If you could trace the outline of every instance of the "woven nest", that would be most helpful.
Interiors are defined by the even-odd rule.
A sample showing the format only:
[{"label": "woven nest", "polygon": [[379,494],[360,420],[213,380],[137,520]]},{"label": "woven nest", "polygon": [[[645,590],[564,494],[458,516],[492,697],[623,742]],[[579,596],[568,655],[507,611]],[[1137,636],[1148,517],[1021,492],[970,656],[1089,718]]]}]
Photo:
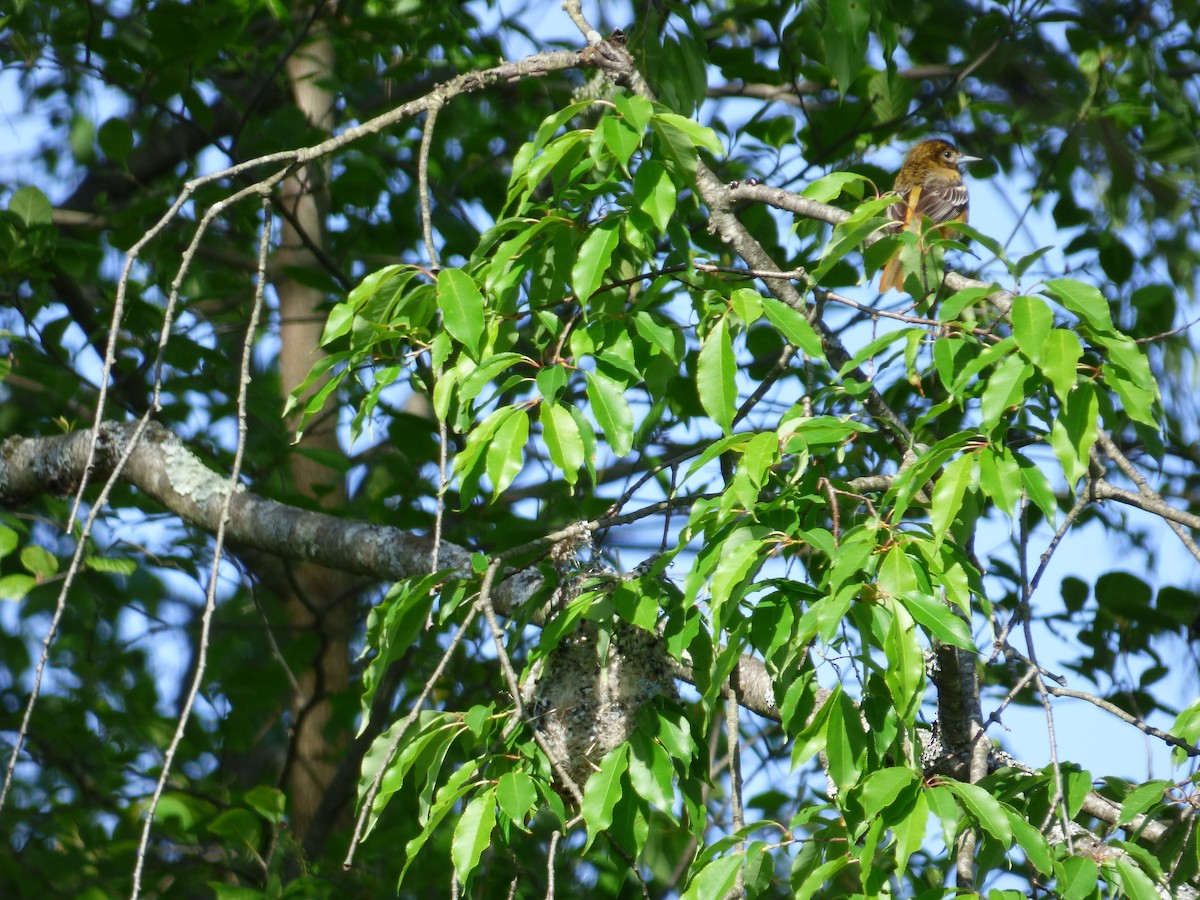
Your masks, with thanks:
[{"label": "woven nest", "polygon": [[678,699],[672,667],[660,640],[652,633],[618,620],[601,659],[601,627],[585,620],[574,633],[547,656],[536,687],[535,716],[546,749],[581,790],[606,753],[627,739],[635,727],[639,710],[659,694]]}]

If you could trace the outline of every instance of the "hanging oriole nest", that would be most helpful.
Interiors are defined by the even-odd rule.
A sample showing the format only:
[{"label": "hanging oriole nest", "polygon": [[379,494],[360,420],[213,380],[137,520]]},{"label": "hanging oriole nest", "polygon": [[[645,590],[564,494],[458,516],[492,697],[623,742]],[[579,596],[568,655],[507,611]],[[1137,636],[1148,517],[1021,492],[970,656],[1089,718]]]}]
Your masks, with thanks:
[{"label": "hanging oriole nest", "polygon": [[548,654],[531,692],[534,696],[533,714],[545,748],[581,790],[606,753],[631,736],[640,709],[658,694],[678,699],[671,662],[658,636],[619,619],[609,633],[607,647],[601,639],[603,627],[585,619],[571,636]]}]

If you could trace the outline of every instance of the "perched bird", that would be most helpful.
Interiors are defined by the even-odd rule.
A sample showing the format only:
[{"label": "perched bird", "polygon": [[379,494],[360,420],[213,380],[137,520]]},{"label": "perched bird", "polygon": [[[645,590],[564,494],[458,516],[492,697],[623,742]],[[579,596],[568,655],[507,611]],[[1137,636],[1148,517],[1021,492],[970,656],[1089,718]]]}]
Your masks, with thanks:
[{"label": "perched bird", "polygon": [[[949,142],[939,139],[921,141],[909,151],[895,180],[894,191],[902,200],[888,207],[888,214],[892,221],[888,227],[889,233],[898,233],[905,229],[920,231],[926,218],[934,225],[958,221],[966,223],[968,216],[968,194],[959,166],[981,159],[964,154]],[[904,275],[900,263],[899,248],[884,267],[879,289],[881,293],[894,289],[903,290]],[[951,228],[945,227],[938,230],[942,237],[949,238],[956,232]]]}]

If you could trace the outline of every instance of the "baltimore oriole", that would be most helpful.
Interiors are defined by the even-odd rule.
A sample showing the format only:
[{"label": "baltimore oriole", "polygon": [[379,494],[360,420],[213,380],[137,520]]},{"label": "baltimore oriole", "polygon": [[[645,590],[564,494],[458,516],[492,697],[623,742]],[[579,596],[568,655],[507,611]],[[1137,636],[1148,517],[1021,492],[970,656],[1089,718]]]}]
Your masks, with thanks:
[{"label": "baltimore oriole", "polygon": [[[894,191],[902,200],[888,207],[888,216],[892,221],[888,226],[889,233],[898,233],[905,229],[920,231],[925,218],[934,225],[956,221],[965,223],[968,218],[968,193],[959,167],[963,164],[978,161],[978,157],[967,156],[946,140],[933,139],[920,142],[909,151],[895,180]],[[881,293],[894,289],[903,290],[904,275],[900,263],[899,249],[884,266],[879,289]],[[954,237],[954,228],[939,228],[940,235],[945,238]]]}]

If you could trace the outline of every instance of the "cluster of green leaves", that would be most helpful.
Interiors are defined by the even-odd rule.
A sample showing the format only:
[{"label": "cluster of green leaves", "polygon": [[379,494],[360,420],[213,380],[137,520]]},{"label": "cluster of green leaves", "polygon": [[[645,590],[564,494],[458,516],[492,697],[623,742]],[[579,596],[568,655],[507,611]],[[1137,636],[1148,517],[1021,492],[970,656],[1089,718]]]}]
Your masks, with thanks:
[{"label": "cluster of green leaves", "polygon": [[[521,475],[530,431],[536,425],[551,464],[573,485],[584,470],[595,481],[597,429],[617,456],[623,456],[660,423],[664,410],[651,410],[636,431],[629,395],[645,389],[647,404],[680,392],[685,345],[676,322],[659,309],[672,298],[659,277],[640,285],[647,264],[687,267],[690,242],[682,228],[689,201],[678,197],[694,175],[698,146],[717,153],[721,148],[712,133],[641,98],[618,93],[612,102],[579,101],[547,119],[516,157],[505,210],[463,267],[443,269],[433,282],[419,279],[414,267],[394,265],[373,273],[332,310],[321,343],[331,351],[292,396],[296,399],[332,373],[304,408],[304,422],[320,410],[343,381],[370,366],[370,386],[353,422],[355,436],[385,390],[405,374],[432,398],[434,412],[466,440],[454,463],[462,502],[472,502],[485,475],[494,500]],[[723,346],[720,405],[730,406],[732,369],[725,327],[718,322],[705,346]],[[563,125],[597,105],[603,108],[593,126],[563,131]],[[376,367],[378,358],[409,360],[428,351],[426,369],[412,362]],[[657,245],[663,240],[681,249],[660,260]],[[703,372],[712,368],[702,350],[699,365]],[[646,159],[633,159],[645,141]]]},{"label": "cluster of green leaves", "polygon": [[[479,502],[477,484],[486,476],[495,503],[538,456],[569,486],[598,480],[597,459],[620,459],[641,448],[629,396],[653,417],[660,407],[723,437],[696,451],[676,490],[707,483],[719,458],[731,466],[723,490],[697,501],[655,572],[679,555],[693,555],[681,592],[665,592],[653,576],[583,593],[546,626],[532,649],[516,627],[509,651],[532,666],[586,618],[611,624],[614,616],[660,635],[667,653],[690,666],[699,696],[685,720],[672,704],[658,703],[631,740],[609,754],[586,785],[581,809],[588,832],[583,858],[608,871],[588,850],[601,835],[656,873],[662,869],[658,834],[691,834],[704,848],[692,859],[686,896],[720,896],[741,870],[756,892],[766,891],[791,860],[790,888],[806,896],[840,872],[870,896],[908,871],[932,818],[940,821],[948,849],[964,826],[980,830],[986,866],[1006,870],[1023,858],[1045,878],[1082,878],[1030,823],[1043,819],[1053,792],[1051,776],[1007,773],[981,785],[923,780],[919,733],[926,700],[925,648],[944,644],[974,653],[972,615],[993,613],[978,569],[963,550],[979,519],[997,510],[1015,519],[1027,497],[1050,522],[1059,511],[1047,463],[1009,445],[1014,433],[1048,445],[1068,487],[1085,475],[1098,424],[1156,432],[1158,392],[1144,354],[1114,326],[1100,293],[1079,282],[1060,280],[1013,302],[1010,328],[978,328],[983,289],[952,294],[938,305],[940,329],[902,326],[864,344],[838,373],[824,368],[813,416],[797,403],[772,429],[732,431],[748,337],[756,326],[774,328],[819,362],[821,343],[802,312],[747,288],[673,294],[668,281],[644,273],[687,263],[672,204],[693,191],[695,146],[712,147],[703,132],[635,97],[617,93],[596,120],[580,102],[550,117],[516,156],[506,211],[466,265],[423,280],[413,268],[390,267],[367,278],[331,315],[325,336],[341,378],[381,357],[427,358],[434,409],[464,439],[452,466],[461,503]],[[361,781],[361,795],[387,763],[372,823],[399,791],[417,792],[420,830],[407,842],[405,871],[450,816],[454,838],[444,847],[459,877],[471,884],[486,848],[518,858],[538,809],[559,829],[571,817],[556,791],[553,768],[527,731],[505,729],[507,714],[491,705],[426,714],[389,764],[383,757],[392,733],[377,738]],[[768,825],[767,817],[705,846],[706,813],[690,799],[705,765],[701,745],[677,736],[706,731],[718,718],[721,688],[746,652],[765,660],[775,680],[781,726],[798,767],[823,752],[835,800],[792,808],[772,825],[789,839],[729,852]],[[831,486],[870,471],[861,444],[887,454],[881,435],[856,412],[865,387],[849,374],[872,360],[878,383],[928,383],[927,396],[909,404],[919,447],[874,508]],[[386,666],[411,644],[427,615],[430,579],[396,589],[374,616],[364,711]],[[870,203],[830,237],[815,278],[856,248],[877,226],[881,203]],[[853,662],[828,697],[821,690],[813,646]],[[1133,896],[1148,877],[1124,858],[1102,872],[1109,886]],[[773,559],[804,567],[804,579],[762,575]],[[377,379],[366,405],[401,374],[395,366]],[[674,400],[684,374],[696,390],[692,403]],[[681,308],[698,318],[692,330],[670,316]],[[832,525],[831,501],[853,512]],[[466,609],[451,602],[440,613],[448,621]],[[457,768],[446,752],[465,741]],[[796,840],[821,852],[784,850]],[[832,829],[851,843],[825,843]]]}]

